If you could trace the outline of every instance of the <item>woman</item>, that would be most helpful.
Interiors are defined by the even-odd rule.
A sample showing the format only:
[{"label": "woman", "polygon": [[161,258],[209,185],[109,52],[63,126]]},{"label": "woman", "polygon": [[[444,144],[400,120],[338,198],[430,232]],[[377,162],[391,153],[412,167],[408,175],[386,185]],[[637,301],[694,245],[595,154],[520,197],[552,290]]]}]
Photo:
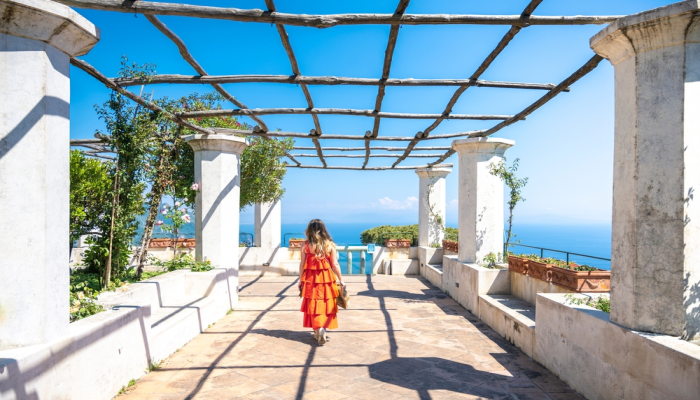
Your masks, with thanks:
[{"label": "woman", "polygon": [[337,302],[338,290],[335,284],[337,276],[339,284],[345,287],[337,259],[337,254],[334,243],[323,222],[318,219],[313,219],[309,224],[305,232],[306,238],[301,255],[300,268],[300,280],[299,284],[300,296],[304,299],[300,310],[304,313],[303,326],[313,329],[315,338],[320,345],[324,345],[328,339],[326,333],[326,329],[334,329],[338,328],[337,315]]}]

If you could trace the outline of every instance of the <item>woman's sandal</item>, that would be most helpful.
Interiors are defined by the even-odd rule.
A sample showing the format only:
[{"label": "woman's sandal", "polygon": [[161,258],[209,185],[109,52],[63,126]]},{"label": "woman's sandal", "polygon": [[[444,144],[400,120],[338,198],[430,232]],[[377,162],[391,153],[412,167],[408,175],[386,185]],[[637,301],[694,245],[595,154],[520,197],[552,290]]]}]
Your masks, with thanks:
[{"label": "woman's sandal", "polygon": [[318,344],[321,346],[325,345],[327,341],[326,331],[325,328],[320,328],[318,331],[319,335],[318,340]]}]

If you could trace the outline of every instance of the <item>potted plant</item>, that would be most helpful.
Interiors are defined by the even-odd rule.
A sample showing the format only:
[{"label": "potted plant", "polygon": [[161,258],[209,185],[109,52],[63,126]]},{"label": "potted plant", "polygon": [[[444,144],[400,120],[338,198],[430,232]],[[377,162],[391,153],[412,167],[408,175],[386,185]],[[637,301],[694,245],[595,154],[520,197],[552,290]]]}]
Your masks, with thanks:
[{"label": "potted plant", "polygon": [[411,244],[411,239],[386,239],[385,243],[385,247],[390,248],[410,248]]},{"label": "potted plant", "polygon": [[610,292],[610,271],[600,269],[586,265],[580,265],[573,263],[567,264],[562,262],[556,264],[551,268],[550,275],[551,282],[557,285],[562,286],[580,292]]},{"label": "potted plant", "polygon": [[458,242],[445,239],[443,239],[442,244],[444,250],[453,252],[458,253]]},{"label": "potted plant", "polygon": [[289,239],[289,248],[302,248],[305,241],[305,239],[303,238],[294,238],[294,237]]},{"label": "potted plant", "polygon": [[508,269],[511,271],[526,275],[528,274],[528,259],[520,256],[512,255],[508,255]]}]

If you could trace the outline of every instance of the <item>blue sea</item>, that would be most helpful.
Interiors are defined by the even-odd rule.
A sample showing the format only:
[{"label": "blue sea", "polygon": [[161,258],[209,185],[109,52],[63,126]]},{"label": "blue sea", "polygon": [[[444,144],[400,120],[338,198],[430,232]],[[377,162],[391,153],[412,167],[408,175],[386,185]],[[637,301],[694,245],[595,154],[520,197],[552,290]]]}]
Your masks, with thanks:
[{"label": "blue sea", "polygon": [[[551,251],[556,250],[609,259],[611,255],[611,225],[607,224],[591,225],[538,225],[522,224],[515,225],[513,230],[516,235],[515,241],[522,245],[544,248],[552,250],[543,250],[518,246],[511,247],[511,251],[517,253],[536,254],[566,260],[566,253]],[[361,245],[360,234],[364,230],[384,224],[378,223],[328,223],[327,226],[335,242],[339,245]],[[302,237],[307,224],[282,224],[282,239],[286,247],[289,237]],[[609,261],[601,260],[570,254],[569,259],[579,264],[585,264],[609,270],[611,265]],[[250,224],[240,224],[240,241],[253,243],[254,226]],[[189,224],[181,234],[185,237],[194,237],[194,224]],[[353,253],[353,273],[359,273],[359,253]],[[340,264],[344,272],[347,264],[347,253],[340,253]],[[167,237],[167,234],[160,232],[157,227],[154,231],[154,237]],[[366,264],[368,269],[371,264],[371,255],[367,254]]]}]

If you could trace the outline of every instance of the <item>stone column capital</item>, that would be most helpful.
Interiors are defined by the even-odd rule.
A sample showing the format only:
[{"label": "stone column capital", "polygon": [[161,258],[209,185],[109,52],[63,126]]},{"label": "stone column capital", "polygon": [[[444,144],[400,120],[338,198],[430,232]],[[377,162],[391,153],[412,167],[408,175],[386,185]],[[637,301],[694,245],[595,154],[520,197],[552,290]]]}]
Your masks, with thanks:
[{"label": "stone column capital", "polygon": [[477,153],[491,153],[501,157],[503,156],[506,150],[514,145],[516,141],[500,138],[478,137],[476,138],[459,139],[452,142],[452,148],[460,154]]},{"label": "stone column capital", "polygon": [[420,178],[443,178],[447,176],[453,170],[449,168],[441,168],[430,168],[416,169],[415,172]]},{"label": "stone column capital", "polygon": [[218,151],[226,153],[234,153],[240,155],[248,146],[244,138],[228,135],[216,135],[197,134],[193,135],[190,135],[183,138],[193,149],[195,152],[202,151]]},{"label": "stone column capital", "polygon": [[88,53],[100,38],[100,31],[96,26],[67,6],[49,0],[0,0],[0,12],[2,23],[0,23],[0,33],[27,38],[47,43],[70,56],[79,56]]},{"label": "stone column capital", "polygon": [[[681,2],[620,18],[602,30],[590,39],[590,47],[598,54],[609,60],[613,66],[635,54],[667,47],[679,45],[689,42],[700,42],[700,36],[697,31],[698,20],[700,16],[700,2],[695,0]],[[690,26],[695,24],[695,29]]]}]

